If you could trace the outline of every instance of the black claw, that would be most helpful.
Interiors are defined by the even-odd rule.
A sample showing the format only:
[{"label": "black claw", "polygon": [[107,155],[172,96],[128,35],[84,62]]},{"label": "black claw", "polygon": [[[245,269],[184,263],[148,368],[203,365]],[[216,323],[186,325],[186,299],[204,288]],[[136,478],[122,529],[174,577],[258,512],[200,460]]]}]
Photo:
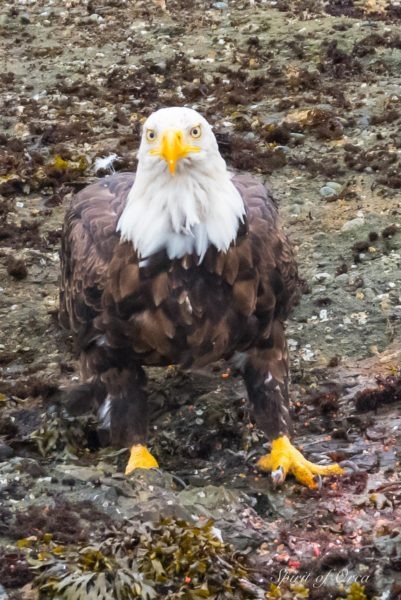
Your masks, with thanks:
[{"label": "black claw", "polygon": [[344,460],[339,463],[340,467],[352,469],[350,470],[354,472],[359,472],[360,470],[358,466],[353,462],[348,460]]},{"label": "black claw", "polygon": [[321,476],[319,475],[315,475],[314,479],[317,485],[318,490],[320,491],[322,488],[323,484],[323,480]]},{"label": "black claw", "polygon": [[274,486],[275,486],[279,485],[283,483],[285,479],[285,476],[283,468],[280,465],[276,470],[272,471],[271,476]]}]

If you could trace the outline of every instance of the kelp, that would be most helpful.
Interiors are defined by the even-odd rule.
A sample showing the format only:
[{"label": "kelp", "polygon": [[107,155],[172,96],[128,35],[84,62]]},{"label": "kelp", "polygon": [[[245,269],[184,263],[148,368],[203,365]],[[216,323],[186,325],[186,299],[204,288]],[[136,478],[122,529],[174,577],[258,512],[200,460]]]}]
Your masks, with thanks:
[{"label": "kelp", "polygon": [[119,600],[166,598],[173,600],[197,600],[203,598],[219,600],[231,600],[260,597],[263,591],[250,581],[250,569],[244,557],[235,552],[232,546],[223,542],[214,528],[212,520],[198,527],[185,521],[168,518],[156,523],[135,524],[130,521],[119,529],[108,530],[101,542],[85,545],[62,545],[48,533],[40,538],[31,537],[18,541],[18,547],[26,550],[28,563],[37,574],[36,580],[41,600],[104,600],[112,598]]},{"label": "kelp", "polygon": [[34,442],[42,456],[46,457],[54,453],[60,454],[65,453],[72,455],[80,455],[88,446],[88,440],[90,436],[90,432],[96,430],[96,419],[93,415],[75,416],[68,415],[65,410],[55,409],[43,414],[41,425],[34,431],[30,434],[29,438]]}]

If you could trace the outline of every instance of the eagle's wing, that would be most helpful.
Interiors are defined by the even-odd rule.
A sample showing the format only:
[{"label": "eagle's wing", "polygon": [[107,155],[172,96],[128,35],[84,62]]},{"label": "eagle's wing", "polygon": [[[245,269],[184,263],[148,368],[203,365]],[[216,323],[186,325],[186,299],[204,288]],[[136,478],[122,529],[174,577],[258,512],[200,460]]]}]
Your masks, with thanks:
[{"label": "eagle's wing", "polygon": [[74,196],[65,218],[62,238],[61,253],[60,312],[59,317],[61,325],[71,330],[78,348],[87,344],[92,333],[92,321],[100,310],[100,302],[114,248],[119,241],[119,236],[116,232],[117,223],[126,201],[128,193],[134,181],[134,175],[130,173],[120,173],[88,186]]},{"label": "eagle's wing", "polygon": [[291,245],[281,226],[276,205],[270,189],[250,175],[237,175],[232,178],[234,184],[240,192],[246,206],[249,244],[252,250],[253,261],[259,273],[260,279],[260,286],[256,311],[262,311],[274,301],[274,316],[283,321],[287,318],[291,309],[299,299],[301,286],[295,256]]}]

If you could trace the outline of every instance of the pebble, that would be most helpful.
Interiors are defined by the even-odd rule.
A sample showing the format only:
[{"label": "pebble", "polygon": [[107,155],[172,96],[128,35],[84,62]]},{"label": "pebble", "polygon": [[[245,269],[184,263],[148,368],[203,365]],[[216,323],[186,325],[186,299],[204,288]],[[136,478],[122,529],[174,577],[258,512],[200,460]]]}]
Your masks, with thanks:
[{"label": "pebble", "polygon": [[312,279],[314,283],[325,283],[329,282],[333,280],[333,276],[330,274],[326,272],[321,272],[315,274]]},{"label": "pebble", "polygon": [[322,197],[327,198],[333,198],[333,199],[337,198],[338,194],[334,189],[326,185],[321,188],[320,188],[319,192]]},{"label": "pebble", "polygon": [[335,199],[339,196],[343,189],[343,185],[339,183],[333,181],[329,181],[325,183],[325,185],[321,188],[320,189],[320,194],[322,197]]},{"label": "pebble", "polygon": [[344,232],[363,226],[365,223],[364,217],[357,217],[353,219],[345,222],[340,230]]},{"label": "pebble", "polygon": [[336,282],[337,283],[341,285],[346,285],[348,282],[348,275],[347,273],[343,273],[339,275],[338,275],[335,280]]},{"label": "pebble", "polygon": [[20,22],[23,24],[30,24],[30,21],[31,23],[30,17],[27,13],[23,13],[20,17]]},{"label": "pebble", "polygon": [[284,145],[279,145],[274,148],[273,152],[284,152],[282,153],[287,154],[290,152],[290,148],[288,146]]},{"label": "pebble", "polygon": [[330,181],[325,184],[328,187],[333,189],[334,190],[338,193],[342,191],[343,187],[343,185],[336,182]]},{"label": "pebble", "polygon": [[60,465],[56,471],[56,475],[58,476],[66,482],[65,485],[70,485],[73,480],[80,482],[88,482],[99,479],[99,477],[103,476],[103,472],[99,469],[92,467],[86,467],[82,466],[65,464],[66,465]]},{"label": "pebble", "polygon": [[304,141],[305,139],[305,134],[293,132],[290,133],[290,138],[292,138],[294,140],[300,141]]},{"label": "pebble", "polygon": [[100,15],[96,13],[92,13],[89,17],[89,21],[97,23],[102,23],[104,20],[104,18]]}]

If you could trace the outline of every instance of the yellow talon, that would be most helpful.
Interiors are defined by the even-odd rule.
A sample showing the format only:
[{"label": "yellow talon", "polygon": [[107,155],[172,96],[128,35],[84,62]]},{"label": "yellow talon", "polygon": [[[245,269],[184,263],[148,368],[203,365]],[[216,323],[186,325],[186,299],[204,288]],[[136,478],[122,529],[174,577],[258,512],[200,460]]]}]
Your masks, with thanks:
[{"label": "yellow talon", "polygon": [[126,467],[125,474],[127,475],[136,469],[141,468],[145,469],[156,468],[159,466],[157,461],[145,446],[138,444],[131,447],[130,454],[130,458]]},{"label": "yellow talon", "polygon": [[261,457],[256,465],[263,471],[271,471],[273,481],[277,484],[281,483],[285,480],[287,473],[292,473],[298,481],[310,488],[315,489],[319,487],[314,476],[339,474],[343,474],[344,470],[336,463],[327,466],[319,465],[310,462],[294,447],[286,436],[275,439],[272,443],[272,448],[270,454]]}]

